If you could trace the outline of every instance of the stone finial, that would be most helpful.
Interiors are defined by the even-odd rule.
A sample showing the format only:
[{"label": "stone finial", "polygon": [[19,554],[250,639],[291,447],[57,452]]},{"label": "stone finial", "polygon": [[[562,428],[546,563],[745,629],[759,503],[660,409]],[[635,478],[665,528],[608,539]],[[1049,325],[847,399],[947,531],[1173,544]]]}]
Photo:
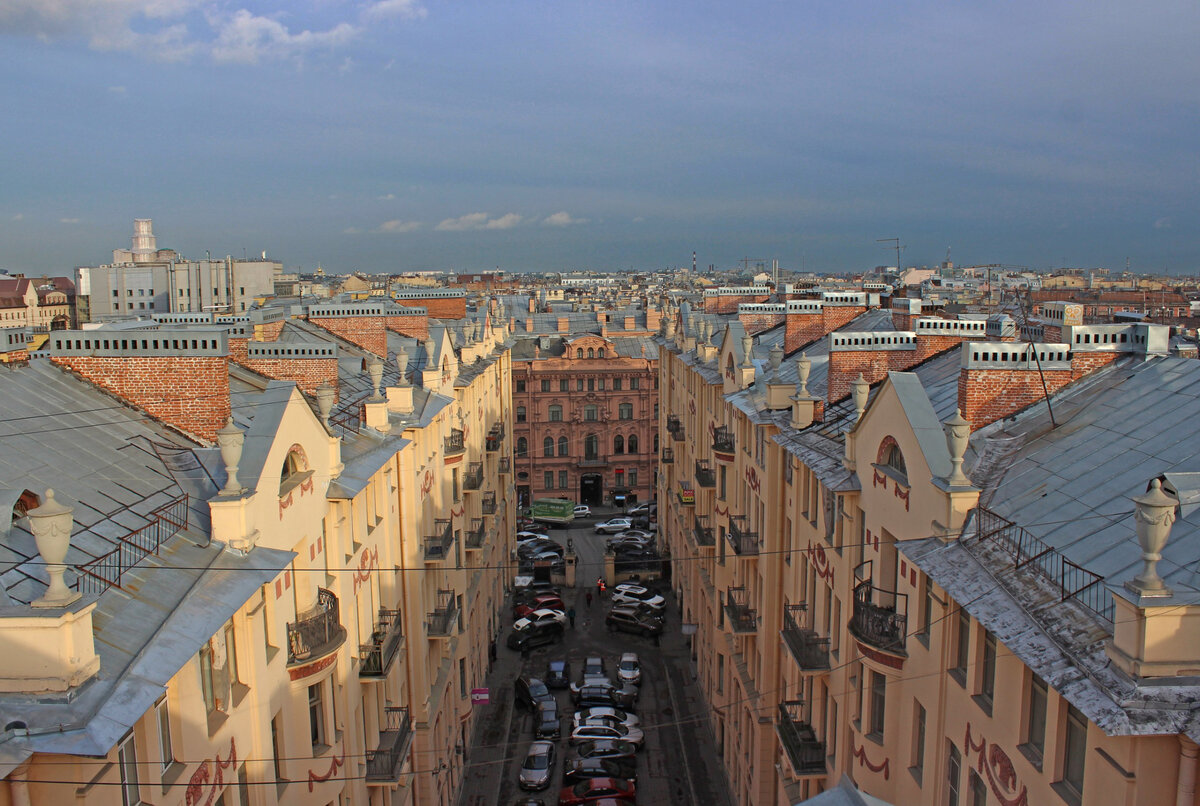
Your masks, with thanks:
[{"label": "stone finial", "polygon": [[373,357],[368,364],[368,371],[374,392],[370,402],[378,402],[383,400],[382,390],[381,386],[384,367],[384,362],[377,357]]},{"label": "stone finial", "polygon": [[802,352],[800,358],[796,361],[798,377],[797,397],[808,397],[809,393],[807,388],[807,384],[811,371],[811,360],[807,358],[806,352]]},{"label": "stone finial", "polygon": [[436,346],[433,338],[429,336],[424,345],[424,346],[428,363],[431,367],[434,361]]},{"label": "stone finial", "polygon": [[752,366],[753,337],[747,334],[742,337],[741,342],[744,357],[743,362],[743,366]]},{"label": "stone finial", "polygon": [[852,397],[856,413],[855,421],[860,420],[866,407],[869,393],[869,385],[861,372],[851,385],[852,389]]},{"label": "stone finial", "polygon": [[410,384],[407,377],[408,365],[408,354],[406,348],[402,346],[396,350],[395,359],[400,378],[397,386],[404,387],[408,387]]},{"label": "stone finial", "polygon": [[1143,569],[1141,574],[1124,584],[1128,590],[1142,597],[1167,597],[1173,595],[1173,591],[1164,583],[1157,570],[1157,564],[1161,558],[1161,552],[1170,536],[1171,528],[1176,518],[1177,500],[1162,492],[1160,479],[1154,479],[1145,495],[1132,498],[1135,505],[1134,519],[1138,541],[1143,553]]},{"label": "stone finial", "polygon": [[952,473],[944,480],[951,486],[968,486],[972,483],[962,470],[964,458],[970,435],[970,423],[963,417],[959,408],[954,415],[943,422],[943,428],[945,432],[952,465]]},{"label": "stone finial", "polygon": [[229,417],[225,425],[217,431],[217,441],[227,474],[227,481],[219,494],[223,495],[236,496],[241,494],[244,490],[237,478],[237,474],[245,438],[244,432],[234,424],[233,418]]},{"label": "stone finial", "polygon": [[664,332],[665,338],[669,341],[673,341],[676,333],[676,325],[673,317],[667,317],[665,320]]},{"label": "stone finial", "polygon": [[327,382],[323,382],[315,391],[319,414],[324,425],[329,426],[329,419],[336,397],[336,390],[332,385]]},{"label": "stone finial", "polygon": [[769,364],[771,372],[771,379],[777,380],[784,352],[777,343],[769,352]]},{"label": "stone finial", "polygon": [[65,607],[80,598],[80,593],[67,588],[63,579],[66,568],[64,561],[70,546],[70,539],[73,523],[73,508],[59,503],[56,499],[52,489],[47,489],[41,506],[27,512],[30,528],[35,538],[38,550],[45,565],[49,579],[47,590],[41,598],[31,603],[33,607],[54,608]]}]

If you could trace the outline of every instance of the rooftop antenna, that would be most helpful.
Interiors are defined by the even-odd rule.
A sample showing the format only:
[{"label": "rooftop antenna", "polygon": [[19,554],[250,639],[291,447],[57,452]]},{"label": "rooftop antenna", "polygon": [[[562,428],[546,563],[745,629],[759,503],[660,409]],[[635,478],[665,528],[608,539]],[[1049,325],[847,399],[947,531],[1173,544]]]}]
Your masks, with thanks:
[{"label": "rooftop antenna", "polygon": [[891,243],[895,249],[896,255],[896,269],[898,273],[902,270],[900,256],[901,251],[904,247],[900,244],[900,240],[897,236],[890,238],[875,239],[878,243]]},{"label": "rooftop antenna", "polygon": [[[1026,326],[1026,331],[1029,335],[1028,344],[1035,360],[1043,388],[1043,392],[1052,426],[1056,429],[1057,425],[1053,412],[1047,385],[1036,346],[1033,340],[1031,328],[1028,327],[1029,320],[1020,288],[1015,288],[1014,293],[1020,308],[1023,322]],[[1029,293],[1028,288],[1025,293]]]}]

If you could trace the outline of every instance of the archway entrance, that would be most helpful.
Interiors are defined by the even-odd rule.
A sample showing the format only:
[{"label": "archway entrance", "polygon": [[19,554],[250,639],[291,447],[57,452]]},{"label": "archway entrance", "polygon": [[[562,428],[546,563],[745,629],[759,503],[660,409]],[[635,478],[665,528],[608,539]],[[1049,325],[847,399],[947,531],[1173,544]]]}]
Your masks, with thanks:
[{"label": "archway entrance", "polygon": [[591,473],[581,475],[580,486],[579,503],[591,506],[596,506],[601,504],[603,499],[603,482],[601,474]]}]

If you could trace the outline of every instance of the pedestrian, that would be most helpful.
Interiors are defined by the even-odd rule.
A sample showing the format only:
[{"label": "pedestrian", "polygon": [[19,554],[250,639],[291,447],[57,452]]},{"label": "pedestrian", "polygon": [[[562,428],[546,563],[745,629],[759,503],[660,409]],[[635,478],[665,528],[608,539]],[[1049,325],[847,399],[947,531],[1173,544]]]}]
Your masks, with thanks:
[{"label": "pedestrian", "polygon": [[603,578],[598,578],[596,583],[598,596],[602,600],[605,588],[605,583]]},{"label": "pedestrian", "polygon": [[575,609],[572,605],[569,609],[567,613],[571,628],[574,629],[575,625],[576,613]]},{"label": "pedestrian", "polygon": [[592,604],[593,598],[591,591],[589,590],[586,594],[586,602],[588,607],[590,608]]}]

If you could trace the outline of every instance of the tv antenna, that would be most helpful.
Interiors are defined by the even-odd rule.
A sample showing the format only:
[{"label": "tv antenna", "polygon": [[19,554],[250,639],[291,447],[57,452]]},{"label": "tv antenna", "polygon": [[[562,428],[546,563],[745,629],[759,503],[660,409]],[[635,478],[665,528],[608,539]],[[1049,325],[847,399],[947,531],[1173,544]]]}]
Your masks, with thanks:
[{"label": "tv antenna", "polygon": [[902,270],[900,256],[902,250],[906,248],[906,246],[901,245],[899,237],[893,237],[891,238],[886,238],[876,239],[878,243],[892,244],[892,248],[894,248],[896,253],[896,269],[898,273]]}]

